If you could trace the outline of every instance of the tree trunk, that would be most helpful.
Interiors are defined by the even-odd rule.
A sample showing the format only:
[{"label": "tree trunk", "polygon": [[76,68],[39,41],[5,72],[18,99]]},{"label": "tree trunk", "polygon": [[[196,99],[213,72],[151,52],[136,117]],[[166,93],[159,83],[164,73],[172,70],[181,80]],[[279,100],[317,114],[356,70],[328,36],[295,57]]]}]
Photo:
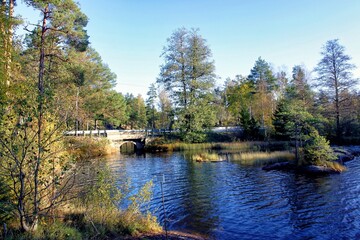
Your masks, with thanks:
[{"label": "tree trunk", "polygon": [[336,77],[335,76],[334,82],[335,80],[335,102],[336,120],[336,133],[337,141],[341,141],[342,136],[340,124],[340,114],[339,97],[339,92],[338,81]]},{"label": "tree trunk", "polygon": [[38,121],[37,142],[38,140],[37,159],[34,174],[34,209],[32,219],[32,225],[31,229],[36,230],[38,223],[39,212],[40,208],[39,191],[39,171],[41,166],[42,146],[42,133],[43,127],[42,123],[43,119],[43,107],[45,94],[44,93],[44,84],[45,62],[45,34],[48,28],[46,27],[49,11],[48,4],[43,11],[43,18],[41,32],[40,53],[39,62],[38,85]]},{"label": "tree trunk", "polygon": [[14,6],[14,0],[10,0],[8,4],[6,0],[2,0],[1,5],[1,12],[3,19],[1,19],[0,28],[3,44],[3,54],[4,72],[5,82],[8,87],[10,84],[10,78],[11,70],[10,72],[11,59],[11,55],[12,37],[13,33],[11,21],[12,21],[13,10]]},{"label": "tree trunk", "polygon": [[79,129],[78,111],[79,97],[80,87],[77,87],[76,100],[76,107],[75,105],[76,109],[75,124],[75,136],[77,136],[77,132]]}]

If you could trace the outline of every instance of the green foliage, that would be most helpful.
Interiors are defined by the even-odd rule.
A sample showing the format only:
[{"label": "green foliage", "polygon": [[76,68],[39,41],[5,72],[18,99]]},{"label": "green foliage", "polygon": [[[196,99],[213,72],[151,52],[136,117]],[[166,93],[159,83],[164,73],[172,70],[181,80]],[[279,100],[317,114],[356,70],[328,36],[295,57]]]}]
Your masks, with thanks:
[{"label": "green foliage", "polygon": [[252,110],[252,114],[256,120],[260,122],[262,127],[271,128],[273,111],[269,106],[275,104],[275,90],[277,90],[276,79],[274,76],[269,64],[264,60],[259,57],[251,71],[251,73],[248,77],[250,83],[254,89],[253,96]]},{"label": "green foliage", "polygon": [[35,239],[34,240],[38,239],[59,240],[79,240],[83,239],[81,232],[77,229],[73,227],[67,225],[61,222],[56,222],[51,224],[47,224],[44,222],[39,229],[39,230],[34,233],[31,234],[31,239]]},{"label": "green foliage", "polygon": [[[119,189],[116,185],[116,180],[109,167],[105,164],[98,169],[95,178],[95,182],[91,185],[89,189],[85,189],[85,196],[76,203],[73,212],[69,214],[73,220],[73,224],[78,228],[82,229],[83,234],[89,238],[97,237],[98,238],[105,238],[116,235],[127,235],[125,234],[135,235],[140,233],[157,232],[161,231],[161,227],[159,226],[155,217],[153,217],[149,211],[143,212],[150,200],[152,195],[152,181],[148,182],[136,193],[129,196],[129,187],[126,181]],[[125,210],[118,207],[126,200],[130,201],[129,205]]]},{"label": "green foliage", "polygon": [[269,64],[263,59],[260,56],[256,61],[254,66],[251,70],[251,74],[247,77],[253,85],[256,86],[258,91],[261,90],[259,86],[263,83],[265,83],[265,91],[268,92],[276,88],[276,79],[273,75],[272,71]]},{"label": "green foliage", "polygon": [[10,234],[4,239],[9,240],[41,240],[45,239],[50,240],[79,240],[84,239],[82,233],[78,229],[60,221],[57,221],[53,223],[43,221],[40,225],[37,231],[33,232],[26,232],[16,231],[12,230]]},{"label": "green foliage", "polygon": [[148,97],[146,101],[146,110],[147,122],[147,126],[151,129],[155,129],[156,127],[156,120],[158,119],[158,115],[155,105],[157,97],[157,93],[156,88],[154,83],[150,85],[148,93],[147,92]]},{"label": "green foliage", "polygon": [[333,151],[329,144],[329,140],[328,142],[323,136],[320,136],[317,130],[313,129],[309,134],[306,141],[304,148],[304,156],[305,164],[321,165],[325,162],[328,161],[332,161],[336,159],[336,156]]},{"label": "green foliage", "polygon": [[126,125],[131,129],[143,129],[146,127],[147,123],[146,112],[146,108],[144,100],[140,94],[136,97],[135,97],[131,94],[126,94],[125,99],[127,105],[128,113],[129,118],[128,119]]},{"label": "green foliage", "polygon": [[291,135],[289,131],[287,123],[292,121],[292,120],[289,114],[290,110],[290,106],[289,102],[285,99],[284,98],[279,101],[273,117],[273,124],[275,131],[275,138],[278,140],[289,140],[291,139]]},{"label": "green foliage", "polygon": [[[214,108],[212,108],[212,90],[214,86],[214,63],[210,60],[211,56],[211,50],[206,44],[206,40],[199,34],[198,30],[189,30],[182,28],[174,32],[168,40],[168,44],[164,49],[163,55],[165,62],[161,67],[160,75],[157,82],[163,85],[170,94],[170,98],[175,109],[179,131],[186,133],[193,132],[198,132],[215,122],[214,115]],[[191,142],[192,136],[187,139]],[[196,137],[195,141],[199,141]]]},{"label": "green foliage", "polygon": [[201,143],[206,141],[206,137],[207,137],[206,133],[202,131],[198,131],[200,132],[186,132],[182,134],[182,141],[189,143]]},{"label": "green foliage", "polygon": [[83,203],[85,208],[84,215],[85,213],[85,222],[91,223],[95,225],[95,230],[103,234],[107,231],[115,231],[117,227],[118,221],[120,217],[120,213],[117,206],[119,205],[120,200],[122,200],[123,196],[119,189],[115,185],[115,180],[112,174],[110,169],[105,165],[97,174],[95,183],[90,187],[89,191],[86,195]]},{"label": "green foliage", "polygon": [[256,140],[260,138],[260,134],[259,129],[260,131],[260,126],[258,122],[252,117],[247,109],[241,109],[240,114],[240,126],[242,127],[243,131],[243,137],[248,140]]},{"label": "green foliage", "polygon": [[255,90],[252,84],[248,80],[241,76],[236,76],[236,80],[228,80],[225,86],[225,90],[227,102],[227,108],[235,120],[234,124],[238,125],[241,124],[241,119],[245,116],[241,116],[241,112],[252,108],[253,93]]}]

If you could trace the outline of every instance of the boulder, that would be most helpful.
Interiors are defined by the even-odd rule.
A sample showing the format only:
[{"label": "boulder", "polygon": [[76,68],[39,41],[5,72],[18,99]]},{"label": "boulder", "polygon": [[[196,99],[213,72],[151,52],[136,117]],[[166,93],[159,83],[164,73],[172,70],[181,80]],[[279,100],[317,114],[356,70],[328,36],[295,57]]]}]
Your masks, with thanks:
[{"label": "boulder", "polygon": [[332,168],[323,166],[310,165],[308,166],[304,166],[299,169],[300,170],[306,173],[313,174],[326,174],[341,173],[341,171],[336,170]]},{"label": "boulder", "polygon": [[337,160],[336,161],[342,164],[343,163],[354,159],[354,151],[352,151],[349,147],[343,148],[337,147],[333,147],[334,153],[336,154],[337,158]]},{"label": "boulder", "polygon": [[292,164],[288,162],[278,162],[280,163],[275,163],[267,165],[262,168],[264,170],[279,170],[288,169],[292,169],[294,168],[294,164]]}]

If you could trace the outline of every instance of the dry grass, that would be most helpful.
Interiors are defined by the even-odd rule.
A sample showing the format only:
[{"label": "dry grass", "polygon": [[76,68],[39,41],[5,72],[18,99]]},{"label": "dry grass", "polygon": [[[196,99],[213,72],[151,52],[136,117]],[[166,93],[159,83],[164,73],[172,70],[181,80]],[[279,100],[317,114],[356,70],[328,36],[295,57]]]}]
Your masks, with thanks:
[{"label": "dry grass", "polygon": [[112,147],[107,139],[103,138],[80,137],[67,137],[65,140],[67,144],[67,151],[77,159],[80,160],[85,160],[109,155],[115,151],[113,150],[118,150]]},{"label": "dry grass", "polygon": [[157,145],[158,148],[163,150],[164,151],[173,151],[196,150],[229,150],[248,151],[252,151],[259,150],[263,148],[266,148],[279,145],[280,146],[284,145],[284,143],[282,142],[275,142],[271,143],[267,142],[263,142],[257,141],[259,142],[241,142],[219,143],[195,143],[191,144],[187,143],[179,142],[170,143]]},{"label": "dry grass", "polygon": [[342,172],[347,170],[347,168],[343,165],[337,162],[331,161],[323,161],[321,165],[329,168],[337,172]]},{"label": "dry grass", "polygon": [[199,154],[195,154],[191,156],[191,158],[193,161],[202,162],[215,162],[222,161],[219,156],[218,154],[214,153],[201,153]]},{"label": "dry grass", "polygon": [[242,164],[247,165],[255,165],[259,166],[272,163],[288,161],[292,161],[295,159],[295,155],[291,152],[287,151],[276,151],[274,152],[251,152],[231,155],[231,159],[234,161],[240,161]]}]

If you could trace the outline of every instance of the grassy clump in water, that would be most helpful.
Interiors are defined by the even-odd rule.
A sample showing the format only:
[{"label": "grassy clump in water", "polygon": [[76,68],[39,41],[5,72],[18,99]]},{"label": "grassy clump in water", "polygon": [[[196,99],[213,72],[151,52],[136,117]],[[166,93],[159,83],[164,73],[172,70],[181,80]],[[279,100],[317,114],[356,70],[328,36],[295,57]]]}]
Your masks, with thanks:
[{"label": "grassy clump in water", "polygon": [[200,154],[195,154],[191,156],[191,158],[193,161],[202,162],[216,162],[221,161],[220,156],[216,153],[198,153]]},{"label": "grassy clump in water", "polygon": [[345,166],[337,162],[333,161],[323,161],[320,163],[316,165],[318,166],[322,166],[330,169],[336,172],[340,172],[339,173],[346,171],[348,169]]},{"label": "grassy clump in water", "polygon": [[293,161],[295,160],[295,156],[292,152],[286,151],[277,151],[273,152],[250,152],[238,154],[234,154],[230,156],[233,161],[238,161],[242,164],[247,165],[253,165],[260,166],[268,164],[280,162]]}]

